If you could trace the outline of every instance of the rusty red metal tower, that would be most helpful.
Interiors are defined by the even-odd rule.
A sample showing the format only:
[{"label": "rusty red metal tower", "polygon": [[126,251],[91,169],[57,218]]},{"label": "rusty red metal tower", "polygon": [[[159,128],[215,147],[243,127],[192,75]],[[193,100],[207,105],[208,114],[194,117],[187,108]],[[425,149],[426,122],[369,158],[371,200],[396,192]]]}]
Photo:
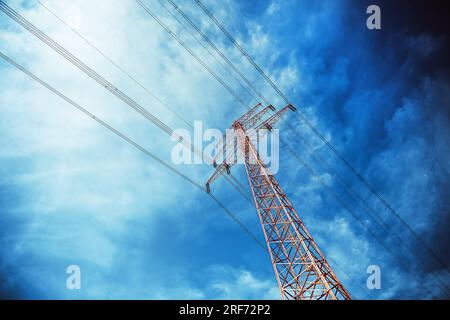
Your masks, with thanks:
[{"label": "rusty red metal tower", "polygon": [[[299,217],[292,204],[267,166],[261,158],[256,147],[256,139],[271,131],[274,124],[289,110],[296,111],[294,106],[288,105],[279,111],[266,118],[270,112],[274,112],[275,108],[270,105],[264,108],[258,104],[232,123],[231,127],[233,135],[227,134],[218,146],[222,146],[214,157],[214,165],[216,169],[206,184],[206,189],[210,191],[211,183],[223,174],[230,174],[230,169],[236,162],[234,158],[236,152],[240,152],[246,171],[255,206],[257,210],[282,298],[296,300],[323,300],[350,299],[349,294],[338,280],[324,256],[321,252]],[[219,158],[223,160],[218,164]]]}]

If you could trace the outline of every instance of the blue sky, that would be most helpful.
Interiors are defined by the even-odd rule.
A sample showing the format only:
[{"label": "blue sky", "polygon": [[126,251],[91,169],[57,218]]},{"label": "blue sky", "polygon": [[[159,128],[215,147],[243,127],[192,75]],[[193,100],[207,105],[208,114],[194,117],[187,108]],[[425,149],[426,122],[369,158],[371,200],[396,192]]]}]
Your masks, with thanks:
[{"label": "blue sky", "polygon": [[[207,196],[122,141],[13,68],[0,61],[0,164],[0,298],[71,298],[129,299],[192,298],[279,299],[279,295],[269,256]],[[400,3],[378,2],[382,10],[382,31],[371,31],[365,28],[367,1],[236,1],[206,2],[209,8],[286,94],[428,244],[448,265],[449,151],[449,93],[448,66],[445,61],[449,41],[434,15],[421,16],[422,6],[414,3],[406,13]],[[316,242],[332,260],[331,265],[346,288],[355,298],[396,299],[445,297],[436,283],[437,277],[448,284],[448,271],[442,268],[317,138],[292,114],[286,119],[314,148],[314,155],[280,127],[280,133],[319,175],[317,179],[285,151],[281,157],[278,178]],[[78,31],[189,121],[202,120],[205,127],[225,129],[246,110],[133,1],[47,1],[42,2],[68,22],[78,13]],[[174,143],[167,136],[1,13],[0,18],[0,50],[167,161]],[[183,128],[183,123],[34,1],[6,1],[47,34],[172,127]],[[284,104],[203,13],[190,1],[175,1],[278,108]],[[385,238],[381,229],[369,221],[366,213],[345,193],[334,174],[324,170],[316,155],[327,160],[421,259],[401,250],[392,238]],[[222,179],[213,185],[214,192],[262,242],[263,236],[255,209]],[[161,7],[158,1],[149,0],[145,2],[236,90],[240,87]],[[342,197],[407,268],[403,268],[331,194],[330,189]],[[82,290],[67,290],[65,269],[74,263],[82,269]],[[178,169],[202,184],[212,172],[207,165],[181,165]],[[366,268],[373,264],[381,266],[382,289],[366,290]],[[247,186],[243,167],[235,167],[233,173]],[[240,90],[248,106],[257,102]]]}]

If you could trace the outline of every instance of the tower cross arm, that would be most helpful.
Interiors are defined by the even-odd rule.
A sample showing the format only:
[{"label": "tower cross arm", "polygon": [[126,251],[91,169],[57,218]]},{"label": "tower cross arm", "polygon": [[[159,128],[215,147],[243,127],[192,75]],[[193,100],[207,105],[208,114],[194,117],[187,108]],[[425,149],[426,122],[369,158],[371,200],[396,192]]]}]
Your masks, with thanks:
[{"label": "tower cross arm", "polygon": [[238,119],[234,122],[241,122],[241,123],[245,122],[255,114],[262,105],[263,104],[259,103],[256,105],[244,114]]},{"label": "tower cross arm", "polygon": [[247,135],[248,135],[250,139],[254,140],[255,137],[258,132],[262,129],[266,129],[268,130],[264,130],[259,133],[259,137],[260,139],[270,131],[272,130],[274,125],[278,122],[285,113],[290,110],[295,111],[296,111],[296,108],[290,104],[289,104],[274,114],[266,120],[258,125],[254,128],[252,129],[247,131]]},{"label": "tower cross arm", "polygon": [[289,104],[274,114],[266,120],[255,127],[256,131],[261,129],[264,128],[271,130],[274,124],[278,122],[285,113],[289,110],[295,111],[296,109],[295,107],[290,104]]},{"label": "tower cross arm", "polygon": [[268,105],[268,106],[264,108],[253,116],[249,118],[244,122],[242,121],[240,122],[244,129],[245,130],[247,130],[257,125],[258,123],[268,112],[273,111],[273,113],[276,109],[271,105]]},{"label": "tower cross arm", "polygon": [[208,180],[206,184],[206,189],[209,194],[210,192],[210,187],[212,183],[213,182],[219,177],[226,172],[228,174],[230,174],[230,165],[228,165],[224,160],[224,162],[217,166],[217,167],[211,176]]}]

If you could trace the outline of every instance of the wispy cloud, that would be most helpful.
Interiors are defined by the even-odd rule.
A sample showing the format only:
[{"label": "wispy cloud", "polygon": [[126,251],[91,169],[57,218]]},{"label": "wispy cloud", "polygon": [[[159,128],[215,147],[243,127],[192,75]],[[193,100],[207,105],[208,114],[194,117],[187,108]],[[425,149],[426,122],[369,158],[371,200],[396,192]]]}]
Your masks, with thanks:
[{"label": "wispy cloud", "polygon": [[[279,298],[269,257],[210,201],[187,184],[120,141],[56,97],[4,63],[0,63],[0,144],[0,251],[0,292],[4,297],[49,298],[211,298],[236,299]],[[207,3],[209,7],[316,126],[368,178],[420,235],[442,255],[447,255],[448,238],[444,241],[448,224],[448,172],[449,149],[445,142],[448,135],[448,82],[445,76],[436,74],[428,61],[438,61],[446,40],[425,32],[403,36],[401,27],[385,41],[368,34],[358,7],[350,8],[340,2],[324,1],[275,2],[243,12],[247,4],[231,1]],[[70,21],[74,8],[80,12],[78,31],[148,88],[173,107],[189,121],[203,120],[206,127],[225,128],[244,111],[218,83],[133,2],[73,1],[70,8],[62,1],[42,1],[63,19]],[[423,297],[419,284],[424,283],[436,295],[435,276],[446,277],[445,272],[431,262],[422,269],[415,258],[408,258],[415,276],[402,269],[330,194],[327,188],[335,189],[375,231],[378,236],[382,234],[340,186],[334,174],[326,171],[294,140],[291,145],[315,168],[327,187],[309,175],[295,159],[284,155],[278,177],[319,246],[337,263],[330,262],[346,287],[360,298],[388,298]],[[1,13],[0,26],[0,49],[78,102],[170,162],[172,140]],[[183,123],[34,1],[15,1],[7,3],[173,128],[184,127]],[[193,3],[180,3],[181,7],[223,49],[225,53],[278,108],[282,101]],[[314,147],[315,152],[328,160],[410,246],[414,241],[312,134],[293,117],[289,120]],[[264,241],[255,209],[220,180],[215,190],[244,223]],[[150,6],[251,105],[254,101],[155,1],[148,1]],[[367,264],[379,264],[382,268],[382,291],[369,293],[365,287]],[[70,291],[65,288],[65,268],[72,263],[82,268],[82,291]],[[179,166],[181,170],[199,182],[205,181],[212,169],[205,166]],[[247,185],[243,172],[233,171]]]}]

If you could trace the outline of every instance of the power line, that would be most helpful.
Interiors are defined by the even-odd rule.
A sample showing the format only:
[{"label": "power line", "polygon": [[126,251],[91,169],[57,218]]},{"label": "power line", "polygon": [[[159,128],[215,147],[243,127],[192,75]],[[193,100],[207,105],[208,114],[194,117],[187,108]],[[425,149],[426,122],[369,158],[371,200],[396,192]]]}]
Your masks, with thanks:
[{"label": "power line", "polygon": [[[193,129],[193,127],[182,115],[178,113],[166,103],[148,89],[142,85],[139,81],[128,72],[115,62],[106,54],[97,47],[84,36],[68,24],[61,18],[55,13],[41,2],[40,0],[36,0],[40,5],[61,22],[65,25],[73,32],[78,36],[86,43],[106,59],[121,72],[127,76],[159,102],[167,109],[173,113],[182,121],[191,128]],[[245,196],[245,193],[242,187],[240,191],[240,186],[232,183],[231,178],[233,177],[225,177],[228,181],[237,191]],[[193,146],[191,144],[191,150],[196,153],[201,155],[201,152]]]},{"label": "power line", "polygon": [[[135,1],[162,27],[185,49],[209,72],[213,75],[216,80],[223,85],[226,89],[229,88],[221,78],[215,75],[209,67],[183,42],[179,39],[171,29],[167,26],[147,7],[139,0]],[[218,52],[230,65],[234,66],[219,50]],[[211,46],[217,51],[218,49],[212,42],[208,41]],[[241,101],[234,93],[230,92],[239,102]],[[245,76],[238,72],[238,74],[246,80]],[[269,104],[265,98],[260,94],[259,95]],[[232,178],[237,184],[237,179]],[[182,23],[179,20],[175,18],[180,24]],[[232,68],[236,71],[238,69]],[[252,87],[256,90],[252,84]],[[196,30],[201,32],[199,29]],[[208,51],[211,55],[213,54]],[[343,267],[338,266],[341,268]]]},{"label": "power line", "polygon": [[[407,272],[414,273],[409,270],[409,266],[402,261],[386,244],[384,244],[382,240],[374,233],[371,230],[366,222],[360,219],[360,218],[356,213],[345,201],[341,199],[337,193],[330,189],[330,193],[358,222],[363,228],[367,232],[402,266]],[[299,156],[295,153],[288,146],[287,149],[292,155],[298,159],[311,175],[317,179],[322,186],[322,187],[326,188],[327,186],[323,179]],[[433,296],[434,295],[425,288],[424,288],[429,294]],[[447,295],[449,293],[444,290],[444,291]]]},{"label": "power line", "polygon": [[[391,228],[387,223],[383,221],[382,217],[371,207],[369,205],[351,186],[344,178],[344,177],[337,172],[323,157],[316,153],[314,154],[314,150],[312,146],[303,137],[299,136],[297,142],[301,144],[304,147],[310,150],[310,154],[316,159],[316,163],[318,163],[326,170],[333,173],[337,178],[337,180],[342,187],[354,198],[355,198],[360,205],[365,208],[366,211],[371,213],[372,215],[368,214],[372,219],[375,223],[382,227],[385,232],[389,235],[394,236],[396,241],[400,244],[403,249],[407,250],[416,257],[419,263],[421,258],[416,251],[407,248],[400,243],[404,243],[403,242],[399,235],[393,230]],[[373,217],[377,215],[378,221]],[[293,150],[290,151],[294,152]]]},{"label": "power line", "polygon": [[[22,69],[16,64],[15,66],[20,69],[42,85],[56,94],[65,100],[69,103],[73,105],[78,109],[95,120],[103,126],[111,131],[120,137],[146,154],[150,156],[173,171],[175,171],[179,175],[202,190],[204,190],[200,185],[172,167],[172,166],[166,163],[152,154],[147,150],[133,141],[129,138],[118,131],[92,114],[91,114],[85,109],[78,105],[73,101],[69,99],[63,95],[58,91],[44,82],[40,80],[33,75],[22,68]],[[233,216],[214,195],[210,195],[216,203],[224,209],[228,213],[231,218],[247,231],[257,242],[261,245],[261,244],[240,222],[234,215]],[[14,65],[14,63],[12,61],[2,54],[2,58]],[[118,89],[114,87],[115,91],[118,91]],[[27,27],[26,29],[30,31]]]},{"label": "power line", "polygon": [[156,95],[152,92],[139,81],[128,72],[121,67],[114,61],[102,51],[97,47],[82,34],[73,28],[43,3],[39,0],[34,0],[52,15],[67,27],[92,48],[106,59],[136,84],[144,90],[151,96],[176,116],[183,122],[188,126],[192,128],[192,125],[183,119],[183,118],[178,112],[171,108],[168,104],[163,101]]},{"label": "power line", "polygon": [[[71,63],[82,71],[128,105],[153,123],[170,136],[176,135],[175,134],[174,130],[160,120],[139,104],[101,76],[83,62],[61,46],[12,9],[1,1],[0,2],[0,9],[3,11],[15,21],[50,47]],[[191,144],[179,136],[180,142],[194,152],[202,156],[201,152]]]},{"label": "power line", "polygon": [[210,68],[205,64],[201,58],[197,55],[169,28],[163,21],[158,18],[154,12],[150,9],[140,0],[135,0],[144,10],[148,14],[167,32],[169,33],[171,37],[175,39],[181,46],[185,48],[192,57],[199,63],[235,98],[239,103],[245,107],[247,107],[246,103],[242,100],[238,94],[230,87]]},{"label": "power line", "polygon": [[235,40],[231,35],[214,16],[200,0],[194,0],[198,5],[210,18],[222,31],[227,37],[239,50],[255,68],[272,87],[283,99],[287,103],[285,104],[290,104],[290,102],[287,98],[282,92],[264,72],[253,60],[247,53]]},{"label": "power line", "polygon": [[[296,113],[303,122],[312,130],[314,134],[322,140],[327,146],[352,172],[369,190],[384,206],[387,210],[397,218],[400,222],[422,245],[435,260],[446,270],[448,270],[446,264],[434,251],[410,226],[384,198],[381,194],[372,187],[369,183],[334,147],[312,124],[304,115],[301,111],[297,109]],[[266,74],[250,56],[214,16],[200,0],[194,0],[197,4],[219,28],[235,46],[247,59],[261,75],[287,104],[291,103],[286,96]]]},{"label": "power line", "polygon": [[[328,188],[331,195],[355,218],[363,228],[367,232],[390,254],[394,257],[394,258],[404,269],[412,274],[412,271],[410,271],[408,266],[396,256],[392,250],[385,244],[383,242],[376,234],[372,232],[368,225],[365,221],[361,220],[354,210],[332,189]],[[327,188],[327,184],[324,182],[323,178],[318,175],[304,160],[288,146],[285,145],[285,148],[306,168],[309,173],[319,181],[323,188]],[[441,281],[438,277],[431,273],[432,275],[438,283],[445,294],[449,295],[448,289],[445,283]],[[384,231],[388,234],[388,230],[377,221],[375,219],[372,215],[368,214],[372,221],[381,226],[382,226]],[[405,249],[401,244],[400,247]],[[421,265],[420,260],[419,261],[419,265]]]},{"label": "power line", "polygon": [[[50,47],[71,63],[120,99],[136,111],[145,117],[170,136],[175,134],[173,129],[168,126],[144,108],[97,73],[57,43],[12,9],[6,5],[3,1],[0,1],[0,9],[15,21]],[[185,147],[202,156],[202,153],[194,146],[180,136],[179,135],[179,140]],[[232,184],[235,189],[239,187],[233,184]]]},{"label": "power line", "polygon": [[[328,163],[329,162],[317,153],[313,154],[314,150],[312,146],[299,134],[297,137],[297,142],[305,148],[310,150],[310,153],[316,161],[318,163],[326,170],[333,173],[337,178],[337,180],[342,187],[356,200],[359,205],[363,207],[368,215],[374,223],[380,226],[388,236],[392,236],[401,248],[408,252],[417,259],[418,264],[421,266],[424,271],[426,271],[426,268],[421,261],[422,257],[418,253],[418,252],[409,248],[405,242],[401,238],[382,218],[352,187],[337,170],[336,170]],[[446,291],[448,291],[448,287],[438,276],[433,274],[436,280],[443,286],[444,286]],[[290,149],[290,153],[295,153],[294,150]],[[378,220],[374,218],[376,216]]]},{"label": "power line", "polygon": [[218,206],[222,208],[229,217],[235,222],[265,251],[265,247],[257,237],[223,204],[216,196],[211,193],[207,193],[203,185],[200,184],[178,170],[173,166],[160,158],[147,149],[136,142],[101,119],[53,87],[7,56],[0,51],[0,57],[10,64],[18,69],[42,86],[46,88],[65,101],[73,106],[87,116],[125,141],[165,167],[195,187],[208,195]]},{"label": "power line", "polygon": [[79,59],[62,47],[52,39],[8,6],[2,1],[0,1],[0,9],[12,19],[50,47],[71,63],[120,99],[136,111],[141,114],[150,121],[170,136],[173,134],[173,130],[147,110],[140,105],[92,69]]},{"label": "power line", "polygon": [[[174,36],[174,33],[173,32],[167,25],[163,24],[160,23],[160,24],[167,32],[173,36]],[[298,154],[297,156],[293,150],[289,148],[290,152],[291,152],[296,155],[296,158],[297,160],[302,162],[302,160],[300,160]],[[150,15],[156,20],[157,18],[155,14],[151,11]],[[188,46],[182,44],[183,47],[187,50],[191,51],[191,49],[187,47]],[[202,62],[204,61],[198,61],[202,64],[201,65],[207,68],[206,63]],[[287,147],[288,147],[287,144],[282,141],[283,145]],[[345,209],[346,208],[349,208],[348,205],[344,204]],[[222,79],[218,79],[223,81],[219,81],[220,83],[224,83],[224,81]],[[139,0],[135,0],[141,5],[142,6]],[[388,248],[383,244],[381,245],[385,248]],[[341,202],[342,201],[340,198],[337,200]],[[370,229],[368,232],[370,232],[371,233]],[[156,21],[160,21],[159,19]],[[348,210],[352,210],[351,208]],[[149,10],[151,9],[146,8]],[[398,260],[396,261],[401,261],[399,260]],[[401,262],[402,264],[404,263],[402,262]]]},{"label": "power line", "polygon": [[255,99],[255,101],[258,101],[258,97],[250,91],[247,87],[243,85],[239,78],[234,75],[234,73],[229,70],[224,63],[217,58],[208,48],[208,47],[204,45],[202,41],[197,38],[184,22],[179,19],[173,12],[169,10],[163,2],[163,0],[159,0],[161,7],[173,17],[189,34],[191,38],[195,40],[217,63],[244,89],[249,95]]},{"label": "power line", "polygon": [[[167,0],[179,13],[200,35],[225,61],[231,68],[234,71],[239,74],[239,75],[246,83],[250,85],[253,90],[258,96],[264,100],[266,104],[270,104],[260,91],[253,86],[250,82],[237,68],[210,39],[206,35],[184,12],[182,9],[171,0]],[[184,24],[176,17],[172,14],[173,17],[182,25]],[[289,124],[289,128],[294,132],[294,127],[293,129]],[[209,50],[210,55],[214,56]],[[164,8],[168,11],[165,7]]]},{"label": "power line", "polygon": [[242,80],[246,83],[248,87],[250,87],[254,94],[255,94],[259,97],[268,105],[270,104],[268,101],[261,93],[238,69],[223,53],[207,36],[204,32],[202,32],[200,28],[198,28],[196,24],[184,13],[182,9],[178,6],[171,0],[167,0],[191,26],[195,29],[208,44],[219,54],[221,58],[225,60],[228,65],[232,68],[234,72],[238,74]]},{"label": "power line", "polygon": [[[171,0],[167,0],[183,17],[202,37],[225,61],[230,67],[248,82],[247,78],[240,73],[235,66],[220,50],[200,29],[182,10],[179,6],[178,6]],[[390,230],[382,221],[380,222],[375,219],[370,213],[374,213],[374,210],[368,206],[368,204],[344,181],[346,180],[341,180],[349,193],[356,198],[356,200],[360,201],[366,209],[369,216],[375,223],[382,227],[385,232],[389,234]],[[295,154],[297,160],[299,160],[297,154],[291,149],[287,145],[284,141],[282,141],[283,145],[289,148],[290,152]],[[181,25],[182,23],[178,18],[174,17]],[[294,131],[293,127],[289,125],[289,128]],[[397,235],[394,232],[394,236],[398,239]],[[255,91],[258,90],[253,87]],[[213,54],[208,51],[211,55]],[[338,174],[337,172],[334,173]]]},{"label": "power line", "polygon": [[[234,97],[240,104],[250,110],[250,107],[246,105],[237,93],[227,85],[225,81],[210,68],[196,53],[173,32],[162,20],[157,17],[157,15],[140,0],[136,0],[139,6],[141,6],[147,14],[149,14],[162,28],[174,39],[202,66],[231,94],[234,96]],[[220,50],[209,40],[209,44],[214,46],[213,48],[224,58],[227,63],[233,66],[233,70],[237,69],[236,68],[229,59],[226,58]],[[177,18],[177,20],[181,25],[181,23]],[[268,100],[263,97],[266,102]],[[241,73],[240,74],[248,81]],[[256,92],[258,90],[255,88]],[[241,82],[241,86],[243,86]],[[211,55],[212,54],[208,51]]]},{"label": "power line", "polygon": [[120,67],[119,66],[119,68],[120,68]]}]

